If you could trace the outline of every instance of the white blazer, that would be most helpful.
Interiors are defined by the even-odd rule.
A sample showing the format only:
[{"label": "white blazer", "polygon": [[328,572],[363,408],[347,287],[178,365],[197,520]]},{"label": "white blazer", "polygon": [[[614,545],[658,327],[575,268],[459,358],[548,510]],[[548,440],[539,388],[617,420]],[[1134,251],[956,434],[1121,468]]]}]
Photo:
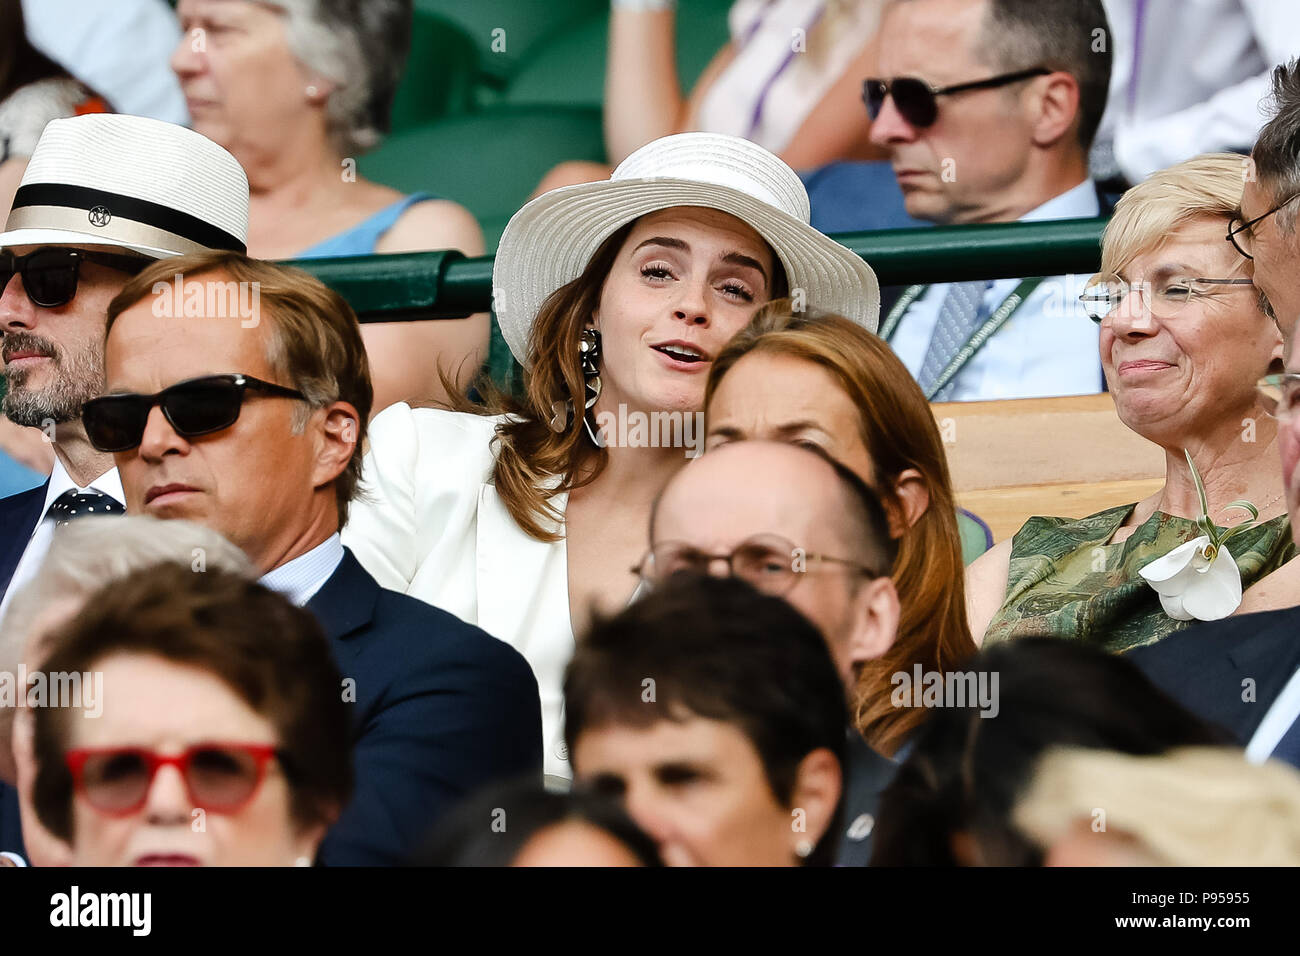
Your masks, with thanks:
[{"label": "white blazer", "polygon": [[[369,425],[370,450],[365,459],[361,493],[352,503],[342,541],[382,586],[412,595],[449,612],[514,646],[528,661],[538,680],[542,712],[545,773],[564,778],[572,777],[564,742],[562,680],[575,643],[569,612],[565,541],[541,542],[525,534],[513,520],[489,479],[495,458],[492,441],[499,418],[398,404],[383,410]],[[551,499],[562,515],[567,504],[567,493]]]}]

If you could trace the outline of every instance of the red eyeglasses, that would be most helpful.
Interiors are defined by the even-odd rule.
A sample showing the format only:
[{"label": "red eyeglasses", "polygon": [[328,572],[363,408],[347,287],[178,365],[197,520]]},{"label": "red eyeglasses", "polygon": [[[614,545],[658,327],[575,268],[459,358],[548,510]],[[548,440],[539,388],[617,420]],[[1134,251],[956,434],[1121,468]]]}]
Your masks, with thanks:
[{"label": "red eyeglasses", "polygon": [[75,789],[95,810],[109,816],[129,816],[145,806],[155,776],[162,766],[175,766],[182,775],[190,801],[194,807],[220,814],[235,814],[255,796],[265,776],[268,761],[279,754],[277,748],[270,745],[206,742],[193,745],[178,755],[165,756],[143,748],[74,749],[66,752],[65,761],[72,775]]}]

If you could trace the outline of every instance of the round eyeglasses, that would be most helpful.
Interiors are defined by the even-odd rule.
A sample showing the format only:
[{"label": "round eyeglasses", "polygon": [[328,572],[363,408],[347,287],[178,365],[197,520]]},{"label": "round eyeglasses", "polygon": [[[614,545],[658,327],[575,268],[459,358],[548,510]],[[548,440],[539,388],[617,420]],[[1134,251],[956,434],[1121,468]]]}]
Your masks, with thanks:
[{"label": "round eyeglasses", "polygon": [[1132,292],[1136,291],[1151,314],[1165,318],[1177,315],[1192,299],[1215,294],[1217,287],[1230,286],[1254,286],[1251,278],[1210,278],[1169,275],[1159,277],[1152,281],[1131,284],[1116,273],[1094,275],[1078,298],[1090,318],[1099,323],[1109,317]]},{"label": "round eyeglasses", "polygon": [[826,564],[839,565],[871,578],[882,576],[875,569],[851,560],[822,554],[807,553],[779,535],[761,534],[746,539],[730,552],[710,554],[684,542],[664,542],[654,545],[633,571],[652,588],[680,572],[707,575],[714,561],[725,561],[730,575],[745,581],[763,594],[780,597],[787,593],[803,573]]}]

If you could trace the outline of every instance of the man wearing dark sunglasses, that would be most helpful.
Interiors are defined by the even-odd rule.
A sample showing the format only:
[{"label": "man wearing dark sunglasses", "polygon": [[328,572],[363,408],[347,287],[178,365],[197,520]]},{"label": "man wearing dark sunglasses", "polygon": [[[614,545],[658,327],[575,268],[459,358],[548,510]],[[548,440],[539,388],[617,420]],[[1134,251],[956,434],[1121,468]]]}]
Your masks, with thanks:
[{"label": "man wearing dark sunglasses", "polygon": [[[887,7],[878,33],[880,74],[864,80],[863,101],[872,121],[871,140],[888,152],[909,215],[941,225],[1095,217],[1100,210],[1097,192],[1088,175],[1087,152],[1104,110],[1110,71],[1109,44],[1096,45],[1093,31],[1109,36],[1101,0],[902,0]],[[1101,390],[1096,330],[1072,301],[1064,278],[925,285],[908,288],[881,324],[881,331],[933,402],[1091,393]]]},{"label": "man wearing dark sunglasses", "polygon": [[[896,553],[887,518],[877,496],[853,473],[820,449],[765,441],[735,441],[722,446],[686,466],[664,489],[652,516],[649,550],[637,569],[646,587],[653,589],[681,571],[739,577],[765,593],[783,598],[808,618],[824,636],[844,685],[847,702],[857,696],[860,669],[887,653],[896,639],[900,602],[889,572]],[[893,776],[893,763],[868,747],[861,734],[849,728],[844,827],[838,862],[844,865],[866,865],[871,849],[871,825],[879,793]]]},{"label": "man wearing dark sunglasses", "polygon": [[[155,260],[208,248],[244,249],[248,200],[247,180],[236,160],[220,146],[183,127],[133,116],[91,115],[50,122],[34,151],[0,239],[0,350],[6,383],[3,412],[13,423],[41,431],[56,453],[50,481],[38,488],[0,501],[0,616],[12,594],[35,573],[59,523],[86,515],[121,513],[125,497],[112,457],[89,444],[81,422],[82,405],[103,390],[103,339],[106,307],[127,280]],[[206,183],[204,190],[183,184]]]},{"label": "man wearing dark sunglasses", "polygon": [[[342,298],[309,275],[233,253],[210,253],[157,264],[130,281],[108,308],[105,394],[86,403],[82,417],[90,442],[115,457],[131,511],[165,519],[185,518],[214,529],[241,548],[262,572],[261,583],[317,614],[334,650],[355,727],[355,797],[321,845],[325,864],[391,865],[400,863],[446,809],[486,783],[542,772],[541,715],[537,683],[525,659],[511,647],[446,612],[406,595],[384,590],[341,543],[340,534],[360,481],[363,445],[374,395],[358,318]],[[173,281],[182,281],[185,299],[205,302],[205,315],[181,317],[169,308]],[[238,287],[258,304],[251,325],[241,306],[244,295],[222,299],[223,290]],[[154,289],[158,282],[169,292],[161,308]]]}]

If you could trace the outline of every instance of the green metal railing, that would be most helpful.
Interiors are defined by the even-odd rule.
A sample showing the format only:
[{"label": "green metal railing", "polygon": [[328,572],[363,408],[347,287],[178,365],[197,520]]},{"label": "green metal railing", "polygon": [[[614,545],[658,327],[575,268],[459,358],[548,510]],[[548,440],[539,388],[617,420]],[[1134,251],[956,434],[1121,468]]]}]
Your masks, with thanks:
[{"label": "green metal railing", "polygon": [[[955,226],[842,234],[834,237],[871,264],[882,285],[895,285],[1097,272],[1100,258],[1100,240],[1106,219],[1077,219],[1045,222]],[[346,298],[364,322],[463,317],[490,309],[492,298],[492,256],[469,258],[453,252],[424,252],[295,261],[291,263],[311,272]]]}]

